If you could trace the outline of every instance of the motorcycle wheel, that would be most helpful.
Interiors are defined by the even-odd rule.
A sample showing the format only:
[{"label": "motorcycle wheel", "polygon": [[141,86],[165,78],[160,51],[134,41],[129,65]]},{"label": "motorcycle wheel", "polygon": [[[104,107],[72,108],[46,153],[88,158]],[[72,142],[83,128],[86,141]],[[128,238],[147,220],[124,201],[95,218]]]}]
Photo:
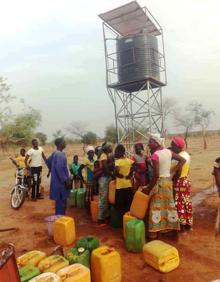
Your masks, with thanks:
[{"label": "motorcycle wheel", "polygon": [[26,193],[26,192],[22,187],[21,189],[18,185],[18,187],[13,189],[11,193],[10,203],[12,208],[15,209],[19,209],[23,204],[25,199]]}]

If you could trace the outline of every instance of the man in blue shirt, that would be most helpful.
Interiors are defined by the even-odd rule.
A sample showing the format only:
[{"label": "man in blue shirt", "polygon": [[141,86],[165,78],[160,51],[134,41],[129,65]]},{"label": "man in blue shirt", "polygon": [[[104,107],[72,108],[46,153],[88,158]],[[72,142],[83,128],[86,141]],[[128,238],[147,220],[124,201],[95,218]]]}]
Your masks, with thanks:
[{"label": "man in blue shirt", "polygon": [[46,162],[51,174],[50,191],[50,199],[55,201],[55,214],[58,215],[65,215],[66,212],[67,200],[69,193],[68,189],[66,188],[68,184],[69,176],[68,168],[67,165],[67,161],[65,153],[63,151],[66,145],[64,139],[62,138],[58,138],[55,140],[55,144],[57,148],[57,149],[47,160]]}]

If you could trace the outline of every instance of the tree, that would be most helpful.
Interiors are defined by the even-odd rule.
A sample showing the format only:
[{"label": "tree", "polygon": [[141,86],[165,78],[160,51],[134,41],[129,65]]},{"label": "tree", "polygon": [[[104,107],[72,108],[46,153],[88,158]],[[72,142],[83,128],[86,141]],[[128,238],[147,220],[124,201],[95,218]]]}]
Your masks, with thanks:
[{"label": "tree", "polygon": [[11,112],[11,108],[9,107],[9,103],[16,97],[12,96],[9,92],[10,88],[10,85],[8,84],[6,79],[2,77],[0,77],[0,126],[2,127],[4,123],[8,121],[12,115]]},{"label": "tree", "polygon": [[205,151],[207,148],[206,132],[210,124],[212,116],[215,114],[214,111],[205,109],[204,106],[196,101],[194,102],[192,102],[189,106],[189,110],[194,119],[194,124],[201,129],[203,138],[203,147]]},{"label": "tree", "polygon": [[165,97],[167,98],[164,98],[162,103],[163,111],[164,127],[165,132],[167,132],[167,128],[168,120],[170,117],[174,117],[176,115],[177,111],[177,105],[178,103],[176,99],[169,97]]},{"label": "tree", "polygon": [[[117,141],[117,136],[116,127],[114,125],[110,125],[106,127],[105,130],[105,140],[109,142],[111,142],[115,144]],[[121,128],[119,128],[119,140],[120,138],[121,137],[123,133]]]},{"label": "tree", "polygon": [[41,145],[45,145],[47,140],[47,135],[41,132],[37,132],[35,135],[36,138],[39,139],[39,140],[41,144]]},{"label": "tree", "polygon": [[61,131],[63,130],[58,130],[53,134],[54,140],[58,138],[64,138],[65,136],[65,134]]},{"label": "tree", "polygon": [[97,139],[97,135],[94,133],[90,131],[89,131],[83,135],[82,138],[82,140],[81,138],[83,144],[94,144],[92,145],[96,144]]},{"label": "tree", "polygon": [[191,131],[195,124],[194,123],[194,117],[190,116],[192,115],[186,114],[181,114],[179,113],[175,115],[175,120],[177,128],[178,127],[183,128],[184,132],[184,139],[186,143],[187,146],[187,139],[190,131]]},{"label": "tree", "polygon": [[86,133],[86,127],[87,127],[86,123],[79,121],[74,121],[76,122],[72,122],[68,128],[66,129],[68,132],[69,133],[75,137],[82,139],[83,137]]},{"label": "tree", "polygon": [[29,108],[29,111],[25,113],[16,115],[13,119],[13,120],[3,125],[1,131],[1,135],[7,138],[12,140],[12,139],[16,140],[23,139],[27,145],[30,142],[34,135],[34,131],[40,124],[41,120],[41,116],[40,112],[32,108]]}]

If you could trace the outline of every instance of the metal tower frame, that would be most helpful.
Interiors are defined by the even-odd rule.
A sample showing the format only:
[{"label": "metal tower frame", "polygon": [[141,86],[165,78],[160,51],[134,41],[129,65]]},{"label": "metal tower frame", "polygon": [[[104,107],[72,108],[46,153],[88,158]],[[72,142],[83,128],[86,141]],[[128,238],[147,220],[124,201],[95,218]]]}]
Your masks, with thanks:
[{"label": "metal tower frame", "polygon": [[[109,96],[114,106],[115,119],[115,123],[117,134],[117,142],[125,144],[127,150],[130,150],[134,143],[139,140],[145,143],[148,137],[148,132],[159,132],[163,134],[164,130],[163,116],[162,89],[167,83],[163,31],[159,24],[146,7],[141,8],[135,0],[125,5],[100,15],[103,20],[102,26],[103,30],[106,70],[106,85]],[[144,29],[148,34],[157,36],[159,45],[158,53],[159,63],[158,67],[160,72],[160,80],[150,77],[146,77],[140,80],[121,83],[118,80],[118,72],[117,57],[116,42],[118,37],[129,35],[134,35],[139,33]],[[133,63],[135,63],[135,54],[133,49]]]}]

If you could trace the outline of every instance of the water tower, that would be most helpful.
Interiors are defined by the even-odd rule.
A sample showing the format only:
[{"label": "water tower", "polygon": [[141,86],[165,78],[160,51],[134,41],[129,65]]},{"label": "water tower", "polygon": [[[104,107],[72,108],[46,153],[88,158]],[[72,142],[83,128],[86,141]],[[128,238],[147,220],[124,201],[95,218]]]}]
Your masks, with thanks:
[{"label": "water tower", "polygon": [[117,133],[117,141],[125,144],[128,150],[138,139],[146,140],[149,132],[163,132],[162,88],[167,84],[163,35],[162,28],[146,7],[141,8],[135,0],[125,5],[99,15],[102,20],[106,68],[106,84],[108,92],[114,106],[115,122]]}]

